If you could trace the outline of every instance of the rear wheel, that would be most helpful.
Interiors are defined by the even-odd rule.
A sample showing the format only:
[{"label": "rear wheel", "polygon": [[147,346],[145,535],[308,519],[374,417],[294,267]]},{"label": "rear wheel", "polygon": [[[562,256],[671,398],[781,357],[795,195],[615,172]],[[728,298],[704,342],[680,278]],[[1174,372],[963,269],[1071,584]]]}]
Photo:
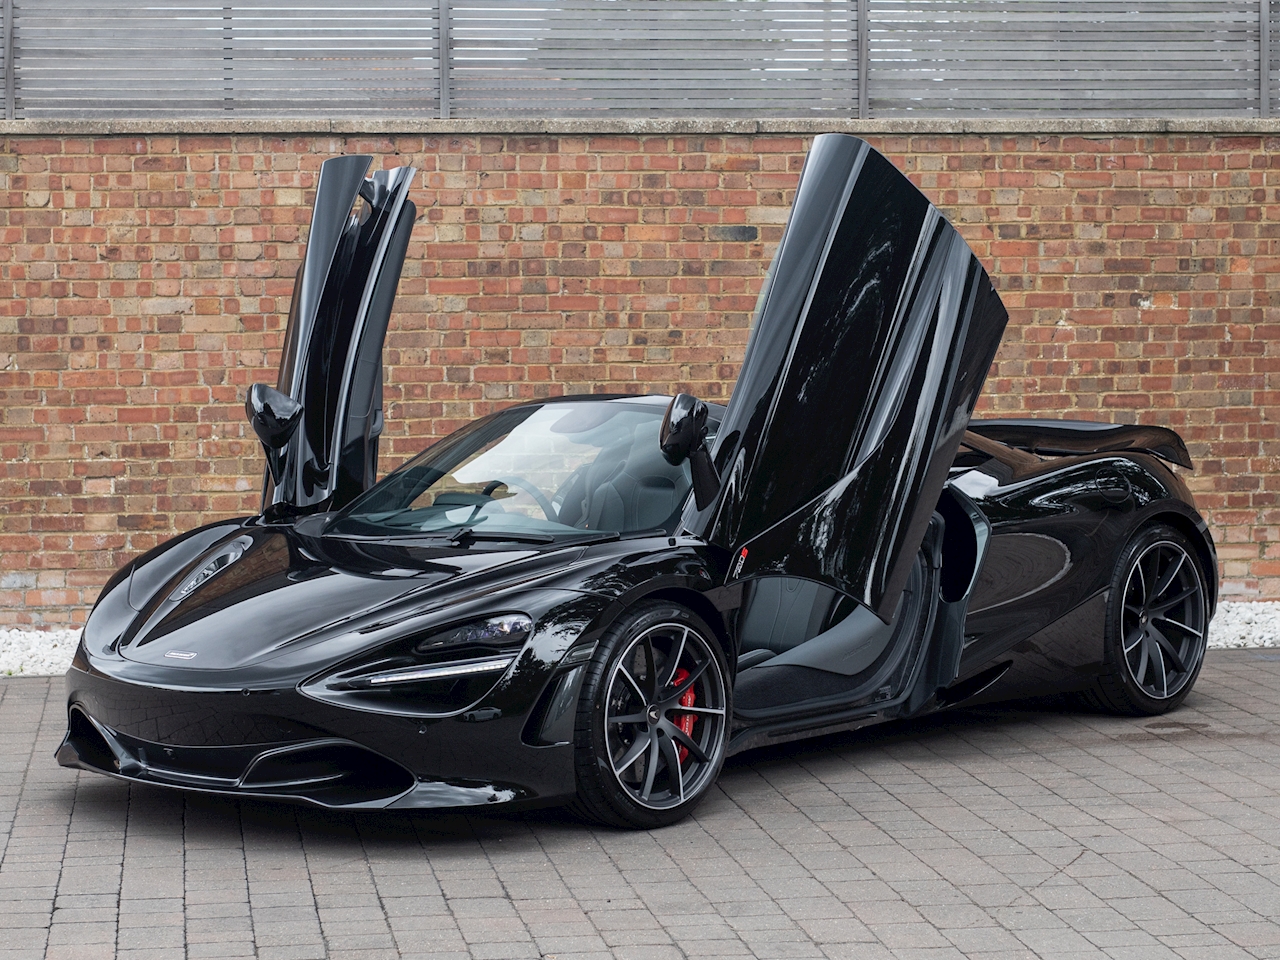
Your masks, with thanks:
[{"label": "rear wheel", "polygon": [[1189,693],[1202,666],[1207,643],[1208,595],[1204,576],[1192,545],[1182,533],[1164,524],[1154,524],[1140,530],[1127,545],[1113,575],[1107,614],[1104,669],[1094,693],[1103,707],[1115,713],[1129,715],[1157,715],[1179,706]]},{"label": "rear wheel", "polygon": [[646,603],[627,615],[602,636],[583,683],[575,736],[575,757],[578,787],[577,810],[588,817],[615,826],[645,829],[671,824],[685,817],[711,790],[723,765],[730,712],[730,693],[724,655],[710,628],[689,609],[670,603]]}]

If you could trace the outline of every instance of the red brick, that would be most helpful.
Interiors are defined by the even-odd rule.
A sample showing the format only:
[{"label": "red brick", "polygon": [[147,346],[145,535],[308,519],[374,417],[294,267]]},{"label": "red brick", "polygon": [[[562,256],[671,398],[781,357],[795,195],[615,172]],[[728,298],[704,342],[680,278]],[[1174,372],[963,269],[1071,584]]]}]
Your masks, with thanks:
[{"label": "red brick", "polygon": [[[0,178],[0,464],[0,570],[52,579],[1,594],[2,622],[77,622],[115,566],[190,526],[256,510],[262,461],[241,417],[244,392],[253,381],[272,382],[319,161],[327,153],[364,151],[423,170],[412,196],[423,214],[411,242],[388,340],[384,471],[469,419],[522,399],[580,393],[691,390],[709,398],[727,398],[743,352],[751,313],[810,139],[771,134],[758,136],[371,136],[9,137],[4,144],[19,166]],[[1010,312],[1010,326],[981,403],[983,411],[1171,423],[1191,442],[1199,470],[1187,478],[1221,543],[1231,543],[1228,592],[1280,596],[1280,462],[1280,392],[1268,382],[1280,369],[1280,294],[1268,288],[1280,260],[1280,205],[1266,202],[1272,152],[1261,137],[1047,137],[911,135],[873,138],[960,227],[994,275]]]}]

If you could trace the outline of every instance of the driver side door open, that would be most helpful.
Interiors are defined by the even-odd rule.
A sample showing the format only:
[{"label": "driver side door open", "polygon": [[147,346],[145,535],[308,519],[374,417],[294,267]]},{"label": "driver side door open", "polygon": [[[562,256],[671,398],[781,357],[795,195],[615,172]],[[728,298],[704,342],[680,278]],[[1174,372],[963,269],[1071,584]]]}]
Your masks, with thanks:
[{"label": "driver side door open", "polygon": [[[816,137],[803,171],[788,225],[775,257],[742,368],[712,455],[722,481],[719,497],[706,510],[687,509],[685,526],[730,552],[728,583],[743,583],[737,710],[745,716],[784,713],[811,704],[909,702],[953,681],[962,637],[963,603],[986,537],[980,512],[958,491],[943,492],[947,476],[1008,317],[984,269],[957,231],[888,160],[855,137],[833,134]],[[943,559],[950,551],[967,570],[943,583]]]},{"label": "driver side door open", "polygon": [[785,576],[761,576],[745,581],[738,623],[739,649],[734,709],[742,718],[755,722],[783,719],[794,714],[892,706],[898,700],[911,713],[956,678],[964,639],[962,635],[968,601],[990,539],[990,524],[973,502],[960,491],[944,489],[894,612],[887,623],[848,595],[817,581]]}]

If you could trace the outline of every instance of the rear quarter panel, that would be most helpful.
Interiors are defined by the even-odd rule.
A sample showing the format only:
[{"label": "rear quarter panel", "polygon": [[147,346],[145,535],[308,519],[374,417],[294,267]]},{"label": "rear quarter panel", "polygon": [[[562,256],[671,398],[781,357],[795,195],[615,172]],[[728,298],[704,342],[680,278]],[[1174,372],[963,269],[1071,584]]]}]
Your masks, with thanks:
[{"label": "rear quarter panel", "polygon": [[[1014,665],[984,699],[1065,691],[1086,686],[1102,663],[1107,591],[1120,551],[1139,528],[1158,519],[1170,520],[1204,542],[1212,558],[1212,543],[1185,485],[1161,460],[1148,454],[1128,453],[1059,458],[1018,476],[1001,477],[1001,485],[976,502],[992,523],[991,541],[969,607],[960,676],[965,678],[1008,658]],[[1216,563],[1213,559],[1206,573],[1216,589]]]}]

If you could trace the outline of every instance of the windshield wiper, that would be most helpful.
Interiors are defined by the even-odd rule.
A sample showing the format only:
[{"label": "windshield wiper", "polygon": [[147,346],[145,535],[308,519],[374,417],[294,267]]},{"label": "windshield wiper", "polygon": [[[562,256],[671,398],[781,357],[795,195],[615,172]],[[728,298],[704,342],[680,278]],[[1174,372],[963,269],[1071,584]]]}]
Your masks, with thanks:
[{"label": "windshield wiper", "polygon": [[478,531],[468,525],[447,539],[452,543],[459,546],[478,541],[491,542],[509,542],[539,544],[547,544],[556,542],[559,538],[550,534],[526,533],[506,533],[498,531]]},{"label": "windshield wiper", "polygon": [[478,542],[507,542],[543,545],[552,544],[566,546],[608,541],[620,539],[620,534],[612,531],[583,531],[578,535],[558,535],[529,532],[521,533],[505,533],[498,531],[480,531],[472,527],[464,527],[451,535],[441,531],[406,533],[384,533],[369,535],[327,533],[324,535],[357,542],[392,542],[415,541],[426,543],[445,544],[464,548]]}]

